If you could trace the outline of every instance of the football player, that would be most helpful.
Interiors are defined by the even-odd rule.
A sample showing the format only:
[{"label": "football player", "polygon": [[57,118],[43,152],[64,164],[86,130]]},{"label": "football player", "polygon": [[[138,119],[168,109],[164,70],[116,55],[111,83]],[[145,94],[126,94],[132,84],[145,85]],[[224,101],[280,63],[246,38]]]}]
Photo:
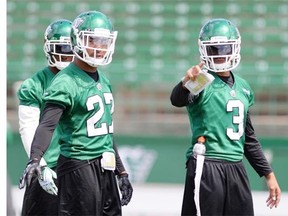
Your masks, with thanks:
[{"label": "football player", "polygon": [[[265,176],[269,192],[267,204],[270,208],[278,206],[281,196],[281,191],[271,167],[264,155],[260,143],[255,134],[250,117],[249,110],[254,102],[254,94],[248,83],[242,78],[231,71],[237,67],[240,62],[240,52],[241,38],[237,27],[230,20],[220,18],[208,21],[201,29],[198,40],[201,63],[189,68],[182,80],[174,88],[170,97],[171,103],[177,107],[186,107],[191,125],[192,137],[192,144],[187,152],[187,167],[185,187],[182,208],[182,215],[254,215],[252,195],[248,178],[242,160],[245,155],[260,177]],[[192,94],[183,86],[190,80],[195,81],[200,73],[210,73],[216,79],[196,96]],[[198,159],[199,153],[205,156],[204,162],[200,163]],[[202,145],[197,143],[199,136],[202,140]]]},{"label": "football player", "polygon": [[[51,23],[46,29],[44,35],[44,44],[43,49],[47,58],[48,66],[33,75],[22,83],[17,93],[17,96],[19,100],[18,115],[19,119],[19,130],[24,147],[29,157],[32,142],[36,129],[39,123],[40,114],[44,107],[44,103],[42,99],[43,93],[49,85],[51,81],[58,72],[64,68],[73,60],[74,56],[71,45],[70,35],[72,22],[65,19],[60,19]],[[30,187],[26,188],[23,200],[22,211],[22,215],[58,215],[58,204],[56,196],[58,192],[57,183],[56,166],[60,150],[57,138],[59,132],[56,128],[49,149],[40,161],[41,174],[38,179],[36,178],[32,180]]]},{"label": "football player", "polygon": [[[58,73],[44,93],[43,98],[45,105],[41,119],[36,131],[32,145],[30,158],[20,182],[29,186],[33,176],[41,176],[40,163],[42,156],[46,152],[56,126],[61,132],[59,136],[60,152],[57,168],[59,195],[59,205],[58,214],[79,215],[122,215],[121,205],[129,204],[133,190],[124,167],[118,166],[117,153],[113,136],[113,122],[112,115],[114,111],[114,102],[110,83],[104,73],[99,70],[98,66],[107,65],[112,61],[118,31],[114,31],[112,23],[106,15],[97,11],[90,11],[79,14],[72,23],[71,38],[72,49],[76,59],[70,65]],[[120,190],[123,198],[120,200],[115,173],[117,176]]]}]

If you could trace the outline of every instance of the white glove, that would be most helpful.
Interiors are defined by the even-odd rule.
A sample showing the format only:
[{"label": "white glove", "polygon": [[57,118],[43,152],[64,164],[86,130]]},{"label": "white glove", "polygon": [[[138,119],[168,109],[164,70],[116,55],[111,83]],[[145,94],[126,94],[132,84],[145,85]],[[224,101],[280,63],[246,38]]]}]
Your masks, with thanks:
[{"label": "white glove", "polygon": [[38,179],[39,183],[44,190],[50,194],[55,195],[55,197],[58,193],[58,189],[54,182],[53,178],[57,179],[57,174],[51,169],[47,166],[42,166],[41,169],[41,174],[39,178]]}]

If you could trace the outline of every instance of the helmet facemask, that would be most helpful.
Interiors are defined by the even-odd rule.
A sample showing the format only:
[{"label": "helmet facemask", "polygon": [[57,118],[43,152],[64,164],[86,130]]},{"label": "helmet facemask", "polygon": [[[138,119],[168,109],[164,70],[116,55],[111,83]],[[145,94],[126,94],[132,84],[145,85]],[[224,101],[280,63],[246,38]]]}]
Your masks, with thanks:
[{"label": "helmet facemask", "polygon": [[218,37],[212,37],[211,40],[207,41],[198,40],[199,46],[200,58],[205,62],[205,66],[208,70],[216,72],[220,72],[229,71],[237,67],[240,62],[241,57],[240,54],[240,47],[241,39],[231,39],[229,40],[225,37],[222,36]]},{"label": "helmet facemask", "polygon": [[60,37],[60,40],[46,40],[44,44],[44,51],[48,60],[48,65],[52,67],[56,67],[59,70],[61,70],[68,66],[73,60],[74,56],[71,45],[70,41],[70,37]]},{"label": "helmet facemask", "polygon": [[92,67],[96,67],[100,65],[108,65],[112,61],[112,57],[115,49],[115,44],[117,36],[118,31],[111,31],[107,29],[99,28],[95,28],[94,31],[82,31],[78,32],[78,30],[74,28],[74,33],[76,37],[76,46],[74,46],[74,52],[77,57]]}]

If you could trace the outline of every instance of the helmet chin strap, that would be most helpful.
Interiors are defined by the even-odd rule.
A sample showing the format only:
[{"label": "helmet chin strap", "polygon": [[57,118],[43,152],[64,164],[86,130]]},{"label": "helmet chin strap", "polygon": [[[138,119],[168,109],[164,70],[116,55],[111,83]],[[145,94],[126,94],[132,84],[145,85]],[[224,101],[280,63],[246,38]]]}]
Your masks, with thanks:
[{"label": "helmet chin strap", "polygon": [[231,63],[229,62],[225,62],[227,63],[218,64],[214,64],[215,72],[221,72],[229,70],[231,67]]},{"label": "helmet chin strap", "polygon": [[70,63],[71,62],[61,62],[57,61],[55,64],[55,68],[56,66],[58,70],[61,70],[68,66]]},{"label": "helmet chin strap", "polygon": [[90,57],[86,57],[85,62],[92,67],[97,67],[100,65],[95,62],[93,62],[94,58]]},{"label": "helmet chin strap", "polygon": [[85,62],[91,66],[94,67],[96,67],[100,65],[105,65],[103,62],[104,58],[97,60],[95,60],[95,58],[89,56],[85,58]]},{"label": "helmet chin strap", "polygon": [[212,58],[209,60],[208,61],[209,70],[211,70],[217,73],[218,72],[224,72],[228,70],[231,70],[233,67],[232,60],[231,62],[231,57],[225,57],[229,59],[223,63],[218,63],[220,64],[215,63],[214,59]]}]

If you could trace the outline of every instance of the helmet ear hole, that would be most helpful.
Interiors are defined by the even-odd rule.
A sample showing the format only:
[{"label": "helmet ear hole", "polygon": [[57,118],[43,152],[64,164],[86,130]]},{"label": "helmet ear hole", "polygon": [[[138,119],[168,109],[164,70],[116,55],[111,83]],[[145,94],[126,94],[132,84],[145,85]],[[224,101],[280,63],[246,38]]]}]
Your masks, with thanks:
[{"label": "helmet ear hole", "polygon": [[78,48],[80,47],[76,46],[74,48],[74,52],[79,53],[77,54],[82,54],[82,51]]}]

